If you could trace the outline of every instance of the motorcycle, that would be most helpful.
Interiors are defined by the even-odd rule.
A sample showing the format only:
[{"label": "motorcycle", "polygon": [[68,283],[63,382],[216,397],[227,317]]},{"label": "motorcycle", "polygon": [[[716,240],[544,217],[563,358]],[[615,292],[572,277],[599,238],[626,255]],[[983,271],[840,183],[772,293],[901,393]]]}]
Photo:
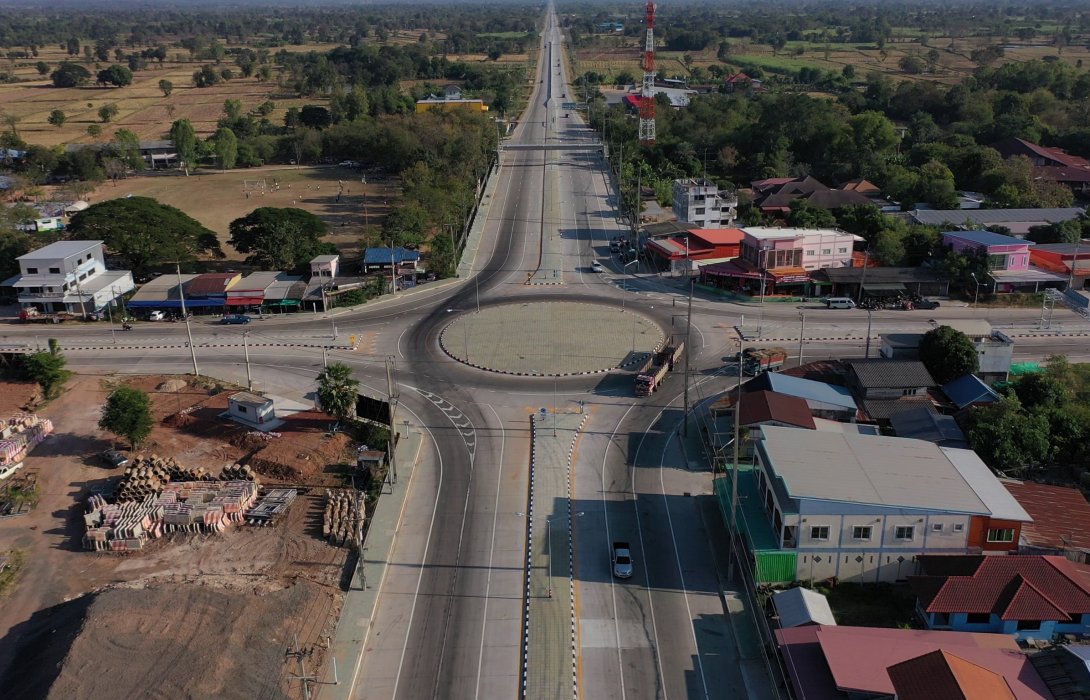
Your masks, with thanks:
[{"label": "motorcycle", "polygon": [[132,331],[133,329],[133,325],[129,323],[123,323],[121,327],[123,331]]}]

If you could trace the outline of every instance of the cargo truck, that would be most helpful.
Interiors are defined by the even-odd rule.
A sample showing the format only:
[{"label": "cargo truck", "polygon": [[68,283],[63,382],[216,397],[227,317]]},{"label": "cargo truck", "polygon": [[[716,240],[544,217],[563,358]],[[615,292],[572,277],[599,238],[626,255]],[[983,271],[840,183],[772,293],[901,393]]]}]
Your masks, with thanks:
[{"label": "cargo truck", "polygon": [[29,307],[21,310],[19,313],[19,319],[25,323],[37,322],[44,323],[58,323],[79,318],[76,314],[68,312],[44,313],[33,307]]},{"label": "cargo truck", "polygon": [[785,364],[787,357],[787,351],[782,348],[747,348],[742,359],[744,372],[751,376],[756,376],[764,372],[779,370]]},{"label": "cargo truck", "polygon": [[649,396],[657,390],[664,380],[667,373],[672,370],[681,357],[684,350],[684,342],[680,342],[675,345],[668,345],[653,356],[637,373],[635,379],[635,394],[639,397]]}]

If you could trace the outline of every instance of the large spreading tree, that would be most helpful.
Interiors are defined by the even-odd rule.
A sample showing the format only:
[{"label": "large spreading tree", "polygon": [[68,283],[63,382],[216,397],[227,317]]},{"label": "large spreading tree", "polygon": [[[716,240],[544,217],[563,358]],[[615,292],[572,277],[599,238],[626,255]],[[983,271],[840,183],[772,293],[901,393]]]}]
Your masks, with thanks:
[{"label": "large spreading tree", "polygon": [[132,269],[139,270],[166,263],[192,261],[200,254],[222,258],[223,254],[216,234],[180,210],[147,197],[126,197],[98,203],[76,214],[72,219],[68,230],[70,238],[102,240],[111,252],[123,257]]},{"label": "large spreading tree", "polygon": [[65,88],[76,87],[84,85],[91,79],[91,73],[85,68],[77,64],[63,61],[51,75],[51,79],[55,87]]},{"label": "large spreading tree", "polygon": [[247,255],[246,262],[269,269],[290,269],[308,261],[317,255],[337,252],[332,244],[322,242],[321,238],[328,233],[328,225],[314,214],[298,208],[260,207],[246,216],[231,222],[229,243],[238,251]]},{"label": "large spreading tree", "polygon": [[967,335],[949,326],[940,326],[924,334],[919,346],[919,357],[935,380],[941,385],[968,374],[973,374],[979,370],[979,359],[975,346]]}]

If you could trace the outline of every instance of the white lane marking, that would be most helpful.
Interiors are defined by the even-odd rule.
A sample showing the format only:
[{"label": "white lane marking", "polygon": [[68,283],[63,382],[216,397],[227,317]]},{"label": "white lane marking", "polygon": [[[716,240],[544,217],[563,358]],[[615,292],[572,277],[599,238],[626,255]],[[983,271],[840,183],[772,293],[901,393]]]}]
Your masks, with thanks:
[{"label": "white lane marking", "polygon": [[[670,436],[663,447],[660,457],[659,472],[660,489],[665,507],[670,533],[682,588],[682,592],[689,621],[694,620],[688,599],[688,593],[679,551],[663,477],[666,452],[670,444],[677,435],[676,431],[671,431]],[[690,624],[689,628],[692,635],[694,649],[705,698],[710,698],[708,686],[703,667],[702,656],[695,632],[695,625]]]},{"label": "white lane marking", "polygon": [[[432,512],[424,552],[422,556],[420,570],[406,627],[405,638],[396,674],[391,698],[396,698],[402,670],[404,663],[416,607],[419,597],[423,574],[426,567],[422,565],[426,560],[434,527],[439,499],[442,491],[443,473],[443,464],[442,455],[432,432],[416,413],[402,403],[401,407],[412,415],[423,430],[427,432],[433,446],[438,462],[439,472],[439,481],[436,491],[436,496],[432,506]],[[362,665],[362,661],[370,631],[370,623],[368,632],[365,636],[350,686],[350,691],[354,691]],[[381,596],[386,574],[391,567],[387,566],[384,570],[383,577],[379,584],[379,598]],[[402,509],[402,515],[411,494],[407,493]],[[401,523],[401,515],[399,515],[398,523],[395,529],[395,539]],[[410,485],[406,488],[411,488],[414,479],[410,476]],[[393,543],[389,552],[393,553]],[[413,476],[417,473],[414,467]],[[376,610],[378,603],[376,599]]]},{"label": "white lane marking", "polygon": [[[613,444],[617,433],[628,414],[639,404],[633,403],[625,412],[617,422],[603,453],[601,476],[601,498],[603,506],[603,516],[605,535],[605,545],[607,549],[611,547],[611,538],[608,513],[608,500],[606,496],[606,470],[609,451]],[[625,700],[626,694],[624,680],[624,673],[619,626],[619,621],[616,596],[616,584],[613,578],[611,568],[609,572],[610,580],[610,589],[612,601],[619,677],[621,694],[621,700]]]},{"label": "white lane marking", "polygon": [[397,343],[397,354],[401,359],[405,359],[402,353],[401,348],[401,343],[402,339],[406,332],[412,328],[415,324],[409,324],[401,333],[398,338]]},{"label": "white lane marking", "polygon": [[483,651],[486,637],[487,615],[493,568],[493,564],[498,518],[498,507],[502,481],[505,443],[505,432],[502,421],[492,404],[485,404],[493,413],[500,428],[501,443],[496,483],[496,494],[494,502],[494,511],[488,567],[488,572],[484,597],[484,608],[482,616],[481,644],[480,649],[475,693],[474,698],[480,698],[481,679],[483,662]]}]

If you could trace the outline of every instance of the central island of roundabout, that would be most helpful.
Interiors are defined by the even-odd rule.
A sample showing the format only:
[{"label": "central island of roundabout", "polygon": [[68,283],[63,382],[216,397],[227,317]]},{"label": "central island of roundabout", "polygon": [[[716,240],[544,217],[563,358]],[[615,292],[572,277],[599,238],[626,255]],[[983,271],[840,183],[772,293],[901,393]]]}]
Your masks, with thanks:
[{"label": "central island of roundabout", "polygon": [[632,365],[658,350],[665,342],[665,332],[652,318],[631,310],[591,303],[558,301],[533,301],[522,303],[507,303],[483,307],[478,311],[471,310],[453,319],[441,332],[440,343],[444,351],[455,360],[480,369],[501,373],[530,376],[564,376],[594,374]]}]

